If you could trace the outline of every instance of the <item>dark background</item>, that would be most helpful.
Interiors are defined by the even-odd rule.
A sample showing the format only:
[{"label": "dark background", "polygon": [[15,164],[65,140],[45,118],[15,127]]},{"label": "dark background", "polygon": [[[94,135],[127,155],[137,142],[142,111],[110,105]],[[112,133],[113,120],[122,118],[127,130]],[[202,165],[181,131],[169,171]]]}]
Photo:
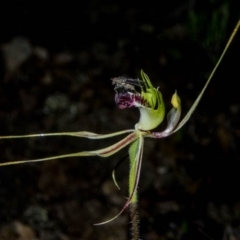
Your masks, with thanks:
[{"label": "dark background", "polygon": [[[176,88],[182,101],[183,115],[188,111],[204,84],[220,55],[239,18],[240,2],[235,0],[206,1],[200,0],[133,3],[120,1],[109,1],[47,2],[18,0],[1,3],[0,52],[0,135],[18,135],[34,133],[77,131],[90,131],[100,133],[107,133],[133,128],[139,117],[138,109],[118,110],[114,102],[114,91],[109,78],[120,76],[138,78],[141,68],[147,73],[155,86],[160,86],[166,106],[170,110],[170,99]],[[177,133],[166,139],[146,139],[139,190],[139,207],[141,240],[165,239],[240,239],[240,196],[239,192],[240,176],[240,144],[239,65],[240,34],[238,33],[228,51],[195,112],[187,124]],[[52,240],[130,239],[130,228],[128,210],[112,223],[101,226],[92,225],[111,218],[120,211],[128,194],[128,159],[117,170],[116,176],[122,191],[117,190],[111,179],[111,171],[120,159],[128,152],[125,148],[119,153],[105,160],[97,157],[67,159],[31,164],[4,167],[0,168],[0,239],[15,240],[35,239]],[[65,137],[0,140],[0,162],[38,158],[100,148],[111,144],[120,139],[94,140]]]}]

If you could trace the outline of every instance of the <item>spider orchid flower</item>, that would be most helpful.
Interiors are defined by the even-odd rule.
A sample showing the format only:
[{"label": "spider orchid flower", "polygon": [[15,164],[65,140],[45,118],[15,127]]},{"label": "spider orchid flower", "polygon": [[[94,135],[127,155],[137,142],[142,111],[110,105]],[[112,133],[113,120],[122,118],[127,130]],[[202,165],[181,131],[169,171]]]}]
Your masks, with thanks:
[{"label": "spider orchid flower", "polygon": [[[52,136],[63,136],[82,137],[92,139],[101,139],[113,137],[124,134],[129,134],[118,142],[108,147],[101,149],[90,151],[85,151],[38,159],[13,161],[0,163],[0,167],[2,166],[20,164],[32,162],[36,162],[47,161],[71,157],[82,157],[91,156],[108,157],[114,154],[128,145],[130,145],[129,152],[130,163],[129,184],[129,196],[120,213],[111,219],[95,225],[99,225],[107,223],[115,219],[130,205],[137,205],[137,189],[139,181],[141,168],[144,140],[144,138],[163,138],[168,136],[179,130],[188,120],[196,108],[216,70],[237,31],[240,26],[240,21],[239,21],[225,47],[222,54],[219,59],[212,72],[200,93],[190,109],[183,119],[179,122],[181,111],[181,102],[176,92],[173,94],[171,102],[172,104],[172,108],[167,115],[167,125],[164,131],[160,132],[156,132],[152,131],[162,122],[165,116],[165,109],[162,95],[158,88],[154,88],[148,76],[142,71],[141,72],[142,79],[130,79],[123,77],[112,78],[112,82],[115,87],[115,102],[120,109],[136,107],[140,110],[140,118],[134,129],[126,130],[108,134],[98,134],[90,132],[67,132],[57,133],[35,134],[15,136],[1,136],[0,139],[22,138]],[[118,187],[115,177],[113,170],[113,179],[117,187]]]},{"label": "spider orchid flower", "polygon": [[[38,162],[71,157],[83,157],[90,156],[109,157],[122,149],[128,145],[130,145],[129,152],[130,163],[129,184],[129,196],[120,213],[111,219],[95,225],[99,225],[107,223],[115,219],[130,205],[137,205],[137,189],[139,181],[141,168],[143,150],[144,140],[145,137],[154,138],[161,138],[169,136],[177,130],[187,121],[202,96],[198,97],[186,117],[178,124],[181,112],[181,106],[180,99],[176,92],[173,94],[171,102],[173,107],[172,108],[167,115],[167,126],[165,130],[161,132],[152,132],[163,120],[165,116],[165,108],[162,95],[158,88],[154,88],[148,76],[142,71],[141,72],[142,80],[136,79],[128,79],[123,77],[113,78],[112,82],[115,86],[115,102],[120,109],[135,107],[139,108],[140,114],[140,118],[134,129],[126,130],[108,134],[98,134],[90,132],[70,132],[58,133],[36,134],[16,136],[2,136],[0,139],[17,138],[22,138],[50,136],[65,136],[82,137],[92,139],[103,139],[113,137],[124,134],[129,134],[118,142],[108,147],[102,149],[91,151],[86,151],[38,159],[14,161],[10,162],[0,163],[0,166],[12,165],[33,162]],[[115,184],[119,189],[113,170],[113,179]]]}]

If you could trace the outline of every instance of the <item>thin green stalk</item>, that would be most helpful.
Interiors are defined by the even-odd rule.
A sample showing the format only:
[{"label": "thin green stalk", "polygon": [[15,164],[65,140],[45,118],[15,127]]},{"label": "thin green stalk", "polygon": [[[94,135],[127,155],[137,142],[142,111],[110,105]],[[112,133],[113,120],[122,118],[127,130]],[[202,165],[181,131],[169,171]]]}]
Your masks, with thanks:
[{"label": "thin green stalk", "polygon": [[129,152],[130,163],[129,184],[129,196],[131,197],[130,204],[130,213],[132,229],[132,239],[135,240],[139,240],[139,230],[138,225],[139,221],[138,217],[137,204],[138,199],[137,194],[137,189],[140,173],[142,156],[143,142],[143,136],[140,134],[138,139],[133,142],[130,147]]}]

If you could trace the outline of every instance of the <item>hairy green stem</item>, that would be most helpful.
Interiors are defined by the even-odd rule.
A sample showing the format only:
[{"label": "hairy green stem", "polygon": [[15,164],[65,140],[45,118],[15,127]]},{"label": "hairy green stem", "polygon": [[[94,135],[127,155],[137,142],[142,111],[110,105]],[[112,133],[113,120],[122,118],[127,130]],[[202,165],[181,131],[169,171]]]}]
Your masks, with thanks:
[{"label": "hairy green stem", "polygon": [[136,139],[131,145],[129,151],[130,165],[129,182],[129,196],[131,196],[132,194],[131,204],[134,203],[134,204],[137,203],[137,189],[133,194],[134,188],[134,187],[136,179],[136,171],[137,171],[136,167],[137,159],[136,159],[139,146],[139,139]]},{"label": "hairy green stem", "polygon": [[[139,145],[139,140],[135,140],[131,145],[129,150],[130,166],[129,186],[129,195],[130,197],[133,191],[134,191],[134,187],[136,179],[135,178],[137,169],[136,168],[137,156]],[[138,240],[139,238],[138,222],[137,207],[137,190],[136,190],[132,197],[130,205],[130,211],[131,225],[132,225],[131,229],[132,239],[134,240]]]}]

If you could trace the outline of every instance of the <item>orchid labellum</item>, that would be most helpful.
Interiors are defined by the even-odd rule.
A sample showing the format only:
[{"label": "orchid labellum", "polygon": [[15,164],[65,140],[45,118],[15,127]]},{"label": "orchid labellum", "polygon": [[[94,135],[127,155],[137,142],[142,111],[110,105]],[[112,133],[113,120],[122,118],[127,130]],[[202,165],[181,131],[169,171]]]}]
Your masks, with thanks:
[{"label": "orchid labellum", "polygon": [[[12,165],[33,162],[38,162],[71,157],[95,156],[104,157],[109,157],[125,147],[129,145],[130,172],[129,175],[129,196],[125,204],[119,214],[111,219],[99,224],[103,224],[111,221],[118,217],[129,205],[134,206],[137,204],[137,190],[140,177],[144,142],[144,138],[163,138],[168,136],[179,130],[188,120],[198,104],[211,79],[222,59],[236,32],[240,25],[240,21],[239,21],[222,54],[201,92],[184,118],[179,123],[181,112],[181,102],[177,92],[174,93],[171,100],[172,108],[167,115],[167,125],[164,131],[160,132],[154,132],[154,129],[160,125],[165,117],[165,107],[162,95],[158,88],[154,88],[147,74],[143,71],[141,71],[141,79],[130,79],[123,77],[112,78],[112,82],[115,90],[115,101],[119,109],[122,109],[136,107],[140,110],[140,119],[135,125],[134,129],[126,130],[108,134],[98,134],[90,132],[71,132],[57,133],[37,134],[18,136],[2,136],[1,139],[37,137],[48,136],[64,136],[80,137],[92,139],[102,139],[114,137],[119,135],[128,134],[128,135],[118,142],[108,147],[101,149],[90,151],[86,151],[32,160],[25,160],[1,163],[0,166]],[[118,188],[118,186],[113,171],[113,179]]]}]

